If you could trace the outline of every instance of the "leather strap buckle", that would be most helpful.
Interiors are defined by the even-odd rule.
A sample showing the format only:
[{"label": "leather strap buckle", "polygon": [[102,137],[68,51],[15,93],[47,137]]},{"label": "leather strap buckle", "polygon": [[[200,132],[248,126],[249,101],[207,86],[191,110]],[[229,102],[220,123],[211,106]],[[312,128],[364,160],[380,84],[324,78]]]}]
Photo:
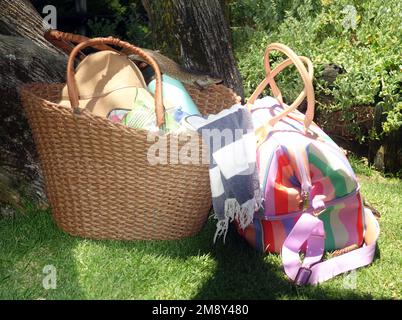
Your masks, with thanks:
[{"label": "leather strap buckle", "polygon": [[307,284],[309,280],[312,273],[312,270],[308,268],[304,267],[301,267],[298,271],[298,272],[295,278],[294,282],[297,286],[301,286]]}]

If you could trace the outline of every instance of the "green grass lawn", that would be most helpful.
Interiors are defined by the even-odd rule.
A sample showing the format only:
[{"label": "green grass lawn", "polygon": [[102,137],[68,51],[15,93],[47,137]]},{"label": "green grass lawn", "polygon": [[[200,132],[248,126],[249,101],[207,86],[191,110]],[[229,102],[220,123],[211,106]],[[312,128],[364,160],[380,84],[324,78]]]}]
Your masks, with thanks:
[{"label": "green grass lawn", "polygon": [[[402,299],[401,272],[402,268],[401,233],[402,181],[394,178],[386,178],[355,159],[351,160],[360,178],[363,194],[382,214],[380,221],[382,230],[378,246],[377,256],[373,264],[347,276],[339,276],[319,286],[297,288],[286,279],[278,255],[262,255],[252,250],[232,229],[224,245],[220,240],[214,245],[212,241],[215,230],[214,220],[210,220],[197,236],[178,241],[137,241],[127,242],[86,240],[69,236],[55,226],[49,211],[42,211],[28,206],[26,212],[16,218],[4,218],[0,220],[0,299],[7,299],[347,299]],[[54,265],[57,271],[57,289],[44,290],[42,283],[45,265]]]}]

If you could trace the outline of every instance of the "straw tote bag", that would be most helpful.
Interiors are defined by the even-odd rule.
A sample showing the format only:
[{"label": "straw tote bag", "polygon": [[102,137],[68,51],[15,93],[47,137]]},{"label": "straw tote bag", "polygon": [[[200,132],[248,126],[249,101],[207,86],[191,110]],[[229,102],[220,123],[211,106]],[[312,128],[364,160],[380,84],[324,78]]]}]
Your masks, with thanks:
[{"label": "straw tote bag", "polygon": [[[116,239],[120,240],[143,239],[176,239],[193,235],[201,229],[207,218],[211,205],[208,165],[199,163],[151,164],[147,158],[147,152],[156,141],[148,141],[148,131],[126,127],[86,111],[80,110],[73,63],[76,56],[86,47],[94,47],[101,50],[115,50],[108,46],[123,48],[125,51],[139,55],[151,65],[156,75],[155,110],[158,127],[164,124],[164,108],[162,102],[161,75],[157,63],[142,50],[126,42],[110,37],[108,38],[94,38],[78,44],[71,52],[68,62],[67,83],[71,107],[59,105],[63,84],[26,84],[20,90],[21,98],[28,121],[30,125],[38,152],[45,183],[45,188],[55,221],[60,228],[73,235],[98,239]],[[203,90],[190,86],[185,87],[203,114],[216,113],[236,103],[236,94],[230,89],[222,85],[212,85],[207,89]],[[180,150],[189,140],[175,134],[165,134],[166,145],[160,144],[159,155],[170,155],[170,146],[175,145]],[[69,34],[57,33],[62,43],[75,43]],[[200,147],[203,142],[198,135],[196,141]],[[200,159],[204,148],[199,147]],[[195,143],[193,138],[191,144]]]}]

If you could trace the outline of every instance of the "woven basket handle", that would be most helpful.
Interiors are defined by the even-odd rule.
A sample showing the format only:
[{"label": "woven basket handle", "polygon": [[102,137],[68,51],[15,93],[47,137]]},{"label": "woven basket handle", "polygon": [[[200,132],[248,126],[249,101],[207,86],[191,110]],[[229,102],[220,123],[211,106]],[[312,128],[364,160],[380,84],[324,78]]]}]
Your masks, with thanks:
[{"label": "woven basket handle", "polygon": [[[307,95],[307,109],[304,120],[306,131],[314,119],[314,111],[315,101],[314,90],[312,82],[313,76],[313,66],[311,62],[308,58],[301,56],[297,56],[291,48],[279,43],[271,43],[266,49],[264,57],[264,63],[266,75],[265,79],[258,86],[247,102],[249,109],[251,109],[251,106],[267,85],[269,84],[275,97],[282,106],[283,104],[282,95],[274,79],[275,76],[289,65],[294,64],[300,74],[304,84],[304,89],[292,104],[285,110],[279,114],[271,118],[266,125],[266,127],[272,127],[280,120],[298,107]],[[288,58],[271,71],[269,55],[272,50],[276,50],[285,54]],[[308,71],[306,69],[303,62],[307,65]]]},{"label": "woven basket handle", "polygon": [[[44,32],[44,38],[55,46],[63,51],[68,55],[69,55],[77,44],[84,42],[90,39],[88,37],[80,35],[64,32],[59,31],[54,29],[50,29]],[[93,45],[93,47],[99,50],[108,50],[118,52],[118,51],[109,46],[103,44],[99,45]],[[78,57],[82,60],[86,56],[84,53],[80,52]]]},{"label": "woven basket handle", "polygon": [[93,47],[102,45],[112,45],[126,49],[128,51],[141,57],[154,69],[156,78],[155,103],[155,110],[157,122],[157,126],[160,127],[165,123],[164,114],[164,108],[162,98],[162,88],[161,73],[158,65],[153,58],[152,58],[145,52],[141,49],[130,44],[128,42],[122,41],[116,38],[109,37],[107,38],[93,38],[80,43],[75,47],[72,50],[68,59],[67,68],[67,85],[69,97],[72,109],[77,113],[80,113],[79,104],[79,97],[75,79],[74,60],[77,54],[83,49],[90,46]]}]

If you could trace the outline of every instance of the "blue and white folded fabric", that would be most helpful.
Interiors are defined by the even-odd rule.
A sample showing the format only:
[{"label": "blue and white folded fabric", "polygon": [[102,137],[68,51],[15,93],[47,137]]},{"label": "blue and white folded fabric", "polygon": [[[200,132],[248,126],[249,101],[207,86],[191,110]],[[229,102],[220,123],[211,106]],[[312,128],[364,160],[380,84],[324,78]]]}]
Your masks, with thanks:
[{"label": "blue and white folded fabric", "polygon": [[251,116],[246,107],[238,104],[217,114],[206,117],[195,115],[186,117],[184,121],[200,134],[208,147],[209,153],[209,171],[213,206],[217,223],[217,229],[213,240],[223,235],[225,241],[229,223],[235,219],[243,229],[253,221],[254,214],[261,206],[262,202],[256,163],[256,141]]}]

